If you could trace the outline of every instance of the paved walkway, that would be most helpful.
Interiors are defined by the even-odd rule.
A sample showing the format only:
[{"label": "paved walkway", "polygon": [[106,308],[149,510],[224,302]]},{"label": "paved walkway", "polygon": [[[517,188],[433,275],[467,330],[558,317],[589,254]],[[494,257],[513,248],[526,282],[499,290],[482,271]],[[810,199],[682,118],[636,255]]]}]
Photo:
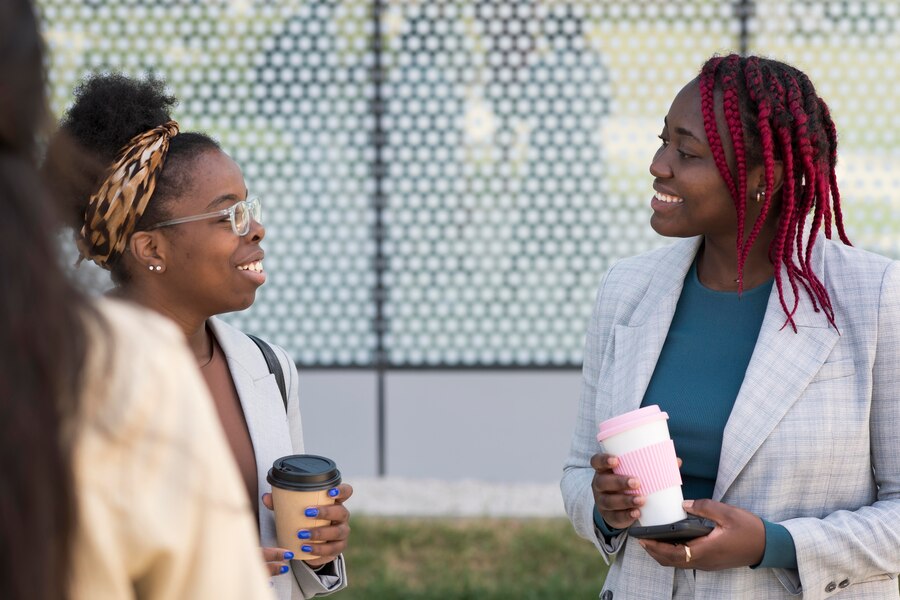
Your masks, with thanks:
[{"label": "paved walkway", "polygon": [[471,480],[451,481],[387,477],[356,479],[348,482],[354,486],[354,495],[347,504],[353,514],[385,516],[549,517],[565,516],[558,484],[502,484]]}]

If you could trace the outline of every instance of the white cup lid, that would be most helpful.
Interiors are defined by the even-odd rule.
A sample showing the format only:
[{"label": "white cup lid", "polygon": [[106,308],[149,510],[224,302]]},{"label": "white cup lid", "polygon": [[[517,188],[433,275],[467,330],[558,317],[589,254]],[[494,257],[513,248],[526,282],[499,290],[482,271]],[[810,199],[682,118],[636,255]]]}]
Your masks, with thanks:
[{"label": "white cup lid", "polygon": [[658,405],[649,405],[604,421],[599,424],[599,432],[596,439],[601,442],[605,439],[633,428],[638,427],[651,422],[668,419],[668,414],[661,411]]}]

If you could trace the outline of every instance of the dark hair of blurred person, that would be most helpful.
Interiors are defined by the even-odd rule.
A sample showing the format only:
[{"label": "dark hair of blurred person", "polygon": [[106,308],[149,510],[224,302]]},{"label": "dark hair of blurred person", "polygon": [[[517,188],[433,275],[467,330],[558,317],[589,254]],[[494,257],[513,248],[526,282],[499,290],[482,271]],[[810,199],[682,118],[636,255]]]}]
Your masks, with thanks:
[{"label": "dark hair of blurred person", "polygon": [[[0,282],[0,541],[0,597],[4,600],[45,600],[113,598],[176,600],[210,597],[246,600],[270,598],[256,542],[251,513],[241,490],[236,465],[220,459],[228,450],[209,397],[178,330],[166,320],[118,301],[88,299],[69,282],[61,267],[54,234],[59,223],[54,197],[46,191],[36,167],[37,137],[47,119],[43,46],[31,0],[0,1],[0,205],[5,210],[0,223]],[[65,172],[95,164],[92,160],[73,156]],[[60,139],[58,159],[75,147]],[[88,168],[80,176],[91,180],[95,175]]]},{"label": "dark hair of blurred person", "polygon": [[[0,540],[0,598],[41,600],[64,597],[70,550],[68,543],[75,519],[74,486],[69,460],[70,436],[66,435],[64,424],[76,405],[87,341],[85,315],[91,312],[88,303],[63,275],[51,232],[55,219],[50,204],[45,201],[35,168],[37,131],[47,122],[43,61],[44,51],[33,8],[27,0],[0,1],[0,203],[4,213],[0,221],[0,282],[0,338],[3,346],[0,363]],[[47,577],[47,565],[53,565],[54,577]]]}]

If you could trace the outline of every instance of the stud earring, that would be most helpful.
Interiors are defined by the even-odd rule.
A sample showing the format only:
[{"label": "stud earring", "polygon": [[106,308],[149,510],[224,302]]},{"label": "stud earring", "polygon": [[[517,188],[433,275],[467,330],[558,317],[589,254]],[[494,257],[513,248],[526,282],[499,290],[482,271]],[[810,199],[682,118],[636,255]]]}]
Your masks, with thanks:
[{"label": "stud earring", "polygon": [[764,190],[758,190],[756,196],[756,203],[760,203],[765,199],[766,193]]},{"label": "stud earring", "polygon": [[148,267],[150,271],[153,271],[158,272],[162,271],[162,266],[160,265],[151,265]]}]

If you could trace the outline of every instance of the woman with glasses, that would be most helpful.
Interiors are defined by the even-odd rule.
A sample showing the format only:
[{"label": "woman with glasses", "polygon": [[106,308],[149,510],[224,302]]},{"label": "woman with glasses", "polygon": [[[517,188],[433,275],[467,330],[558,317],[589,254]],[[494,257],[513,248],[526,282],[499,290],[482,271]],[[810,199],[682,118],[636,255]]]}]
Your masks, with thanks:
[{"label": "woman with glasses", "polygon": [[[220,314],[249,308],[265,279],[260,200],[249,196],[241,170],[213,139],[203,133],[181,132],[168,113],[176,99],[165,94],[163,81],[137,81],[117,74],[90,77],[79,86],[61,127],[88,153],[110,165],[99,182],[55,177],[77,208],[76,243],[82,257],[108,269],[116,286],[113,294],[154,309],[181,327],[210,391],[251,502],[256,509],[264,553],[279,599],[307,598],[341,589],[346,581],[342,552],[347,544],[349,514],[343,504],[353,492],[347,483],[330,490],[337,503],[317,508],[319,518],[331,521],[331,525],[298,532],[298,537],[316,542],[314,558],[303,562],[284,549],[275,548],[275,529],[266,475],[275,458],[304,451],[294,363],[284,350],[273,346],[287,384],[284,398],[261,350],[251,338],[215,317]],[[313,545],[303,544],[303,551],[312,553]]]},{"label": "woman with glasses", "polygon": [[183,336],[167,319],[122,301],[87,298],[74,287],[58,261],[57,231],[59,214],[36,170],[37,142],[48,122],[44,49],[35,10],[29,0],[0,1],[0,147],[0,253],[7,258],[0,265],[0,551],[0,597],[4,600],[91,600],[117,598],[144,600],[272,600],[266,574],[259,557],[256,529],[235,463],[220,458],[229,451],[206,387],[193,364]]}]

